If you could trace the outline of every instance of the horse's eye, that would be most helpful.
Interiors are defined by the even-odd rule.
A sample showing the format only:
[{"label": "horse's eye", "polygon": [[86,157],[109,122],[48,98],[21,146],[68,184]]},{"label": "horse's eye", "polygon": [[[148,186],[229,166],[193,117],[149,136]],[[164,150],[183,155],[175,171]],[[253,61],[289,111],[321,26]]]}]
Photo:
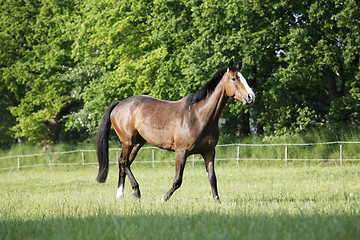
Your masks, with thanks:
[{"label": "horse's eye", "polygon": [[236,78],[234,77],[233,76],[232,81],[236,81]]}]

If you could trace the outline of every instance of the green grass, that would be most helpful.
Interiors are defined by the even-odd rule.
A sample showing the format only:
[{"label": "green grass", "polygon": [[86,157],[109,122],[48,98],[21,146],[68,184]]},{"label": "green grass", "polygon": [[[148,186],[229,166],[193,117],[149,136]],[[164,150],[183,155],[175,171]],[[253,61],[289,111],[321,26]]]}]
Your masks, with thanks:
[{"label": "green grass", "polygon": [[309,166],[247,166],[243,164],[237,166],[234,162],[217,164],[216,169],[220,197],[223,204],[215,204],[210,197],[210,188],[204,167],[198,164],[193,167],[190,163],[185,168],[183,184],[167,203],[162,203],[159,198],[171,187],[174,171],[172,164],[159,164],[153,169],[150,164],[133,165],[133,172],[139,183],[143,198],[139,202],[133,199],[130,184],[126,182],[124,199],[118,202],[115,198],[118,172],[117,167],[111,166],[108,181],[104,184],[96,184],[95,179],[97,171],[96,166],[34,168],[18,171],[0,171],[0,239],[178,239],[356,239],[360,237],[360,171],[358,165],[336,166],[313,165]]}]

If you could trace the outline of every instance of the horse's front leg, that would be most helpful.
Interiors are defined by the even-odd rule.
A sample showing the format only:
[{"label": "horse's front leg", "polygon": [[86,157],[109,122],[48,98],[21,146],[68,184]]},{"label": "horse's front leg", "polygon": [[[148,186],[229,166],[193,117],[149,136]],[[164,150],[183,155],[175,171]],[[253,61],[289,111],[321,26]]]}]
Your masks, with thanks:
[{"label": "horse's front leg", "polygon": [[162,198],[162,201],[167,201],[175,191],[176,190],[180,187],[182,183],[183,173],[186,161],[186,156],[187,158],[185,151],[176,151],[175,155],[175,175],[173,185],[169,190],[169,191],[164,194]]},{"label": "horse's front leg", "polygon": [[202,155],[205,161],[205,166],[207,171],[210,184],[212,192],[212,195],[215,201],[220,203],[220,199],[218,194],[217,185],[217,181],[214,168],[215,149],[212,150]]}]

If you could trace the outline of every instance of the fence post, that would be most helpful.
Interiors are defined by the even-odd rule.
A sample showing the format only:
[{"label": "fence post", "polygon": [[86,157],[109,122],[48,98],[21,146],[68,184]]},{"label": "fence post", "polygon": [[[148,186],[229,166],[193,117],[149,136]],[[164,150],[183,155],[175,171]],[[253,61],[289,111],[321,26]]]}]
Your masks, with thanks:
[{"label": "fence post", "polygon": [[50,167],[52,163],[51,162],[51,153],[49,153],[49,165]]},{"label": "fence post", "polygon": [[80,152],[82,153],[82,165],[85,165],[84,152]]},{"label": "fence post", "polygon": [[152,151],[152,166],[155,167],[155,152],[153,148]]},{"label": "fence post", "polygon": [[192,155],[192,162],[193,160],[192,164],[194,168],[195,158],[195,154]]},{"label": "fence post", "polygon": [[116,158],[115,162],[117,162],[119,158],[119,153],[120,152],[116,151]]},{"label": "fence post", "polygon": [[237,150],[237,159],[236,157],[237,161],[237,165],[239,165],[239,156],[240,152],[240,148],[238,145]]},{"label": "fence post", "polygon": [[287,166],[288,154],[288,147],[289,146],[285,145],[285,166]]},{"label": "fence post", "polygon": [[20,159],[21,158],[17,157],[18,167],[18,171],[20,171]]},{"label": "fence post", "polygon": [[343,163],[342,159],[343,160],[342,145],[342,144],[340,144],[340,166],[342,166],[342,161]]}]

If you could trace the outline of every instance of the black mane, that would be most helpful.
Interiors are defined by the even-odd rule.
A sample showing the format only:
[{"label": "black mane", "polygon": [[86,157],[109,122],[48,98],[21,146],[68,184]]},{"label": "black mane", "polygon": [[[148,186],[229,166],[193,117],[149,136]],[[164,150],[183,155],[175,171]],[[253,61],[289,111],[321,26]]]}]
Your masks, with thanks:
[{"label": "black mane", "polygon": [[226,67],[225,69],[221,69],[214,74],[213,76],[201,89],[194,93],[191,93],[187,98],[187,102],[190,104],[196,103],[205,99],[212,93],[220,81],[227,70]]}]

